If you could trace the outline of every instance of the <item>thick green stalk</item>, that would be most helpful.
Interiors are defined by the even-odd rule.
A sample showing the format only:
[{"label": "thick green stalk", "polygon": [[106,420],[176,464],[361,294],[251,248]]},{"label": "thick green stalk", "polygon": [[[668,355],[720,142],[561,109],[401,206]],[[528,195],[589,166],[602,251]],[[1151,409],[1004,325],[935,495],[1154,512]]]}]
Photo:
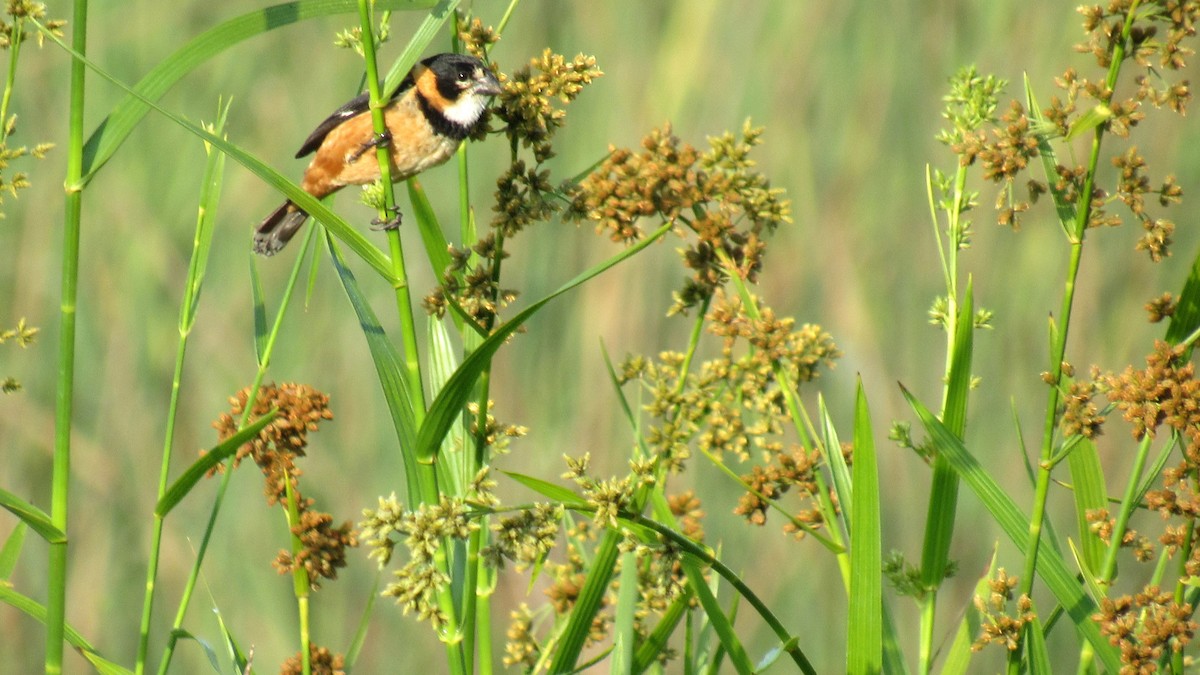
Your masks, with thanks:
[{"label": "thick green stalk", "polygon": [[[72,60],[70,68],[69,145],[65,185],[67,186],[63,238],[57,392],[56,397],[55,440],[52,475],[51,521],[61,531],[68,534],[68,508],[70,477],[70,438],[72,422],[75,361],[76,319],[82,204],[81,184],[86,67],[81,60]],[[62,672],[66,607],[67,541],[49,545],[45,662],[45,672],[54,675]],[[87,0],[75,0],[73,11],[72,47],[79,53],[86,53]]]},{"label": "thick green stalk", "polygon": [[[401,240],[398,230],[393,228],[387,231],[393,274],[395,278],[396,298],[412,404],[416,423],[420,425],[426,412],[426,408],[413,308]],[[359,0],[358,4],[364,59],[374,131],[378,137],[387,131],[383,110],[387,103],[383,98],[377,71],[373,26],[369,0]],[[446,647],[450,670],[455,675],[466,673],[466,658],[463,652],[458,608],[454,605],[452,589],[448,586],[438,592],[438,605],[448,621],[440,636]],[[390,149],[387,144],[381,144],[375,149],[383,186],[384,206],[381,210],[381,220],[387,220],[397,213],[392,183]],[[420,462],[418,481],[421,502],[432,505],[441,500],[436,462]],[[451,567],[447,552],[449,542],[443,541],[434,554],[435,564],[440,571],[450,577]]]},{"label": "thick green stalk", "polygon": [[[425,410],[425,401],[419,352],[417,347],[415,321],[402,244],[398,229],[389,228],[387,235],[395,283],[396,300],[401,327],[404,354],[410,388],[409,394],[419,425]],[[389,103],[383,99],[378,75],[371,8],[369,0],[359,0],[358,4],[366,77],[371,103],[370,107],[375,134],[378,138],[387,132],[383,109]],[[384,204],[380,212],[380,220],[385,222],[394,217],[399,217],[391,176],[390,144],[381,143],[376,146],[376,155],[380,170]]]}]

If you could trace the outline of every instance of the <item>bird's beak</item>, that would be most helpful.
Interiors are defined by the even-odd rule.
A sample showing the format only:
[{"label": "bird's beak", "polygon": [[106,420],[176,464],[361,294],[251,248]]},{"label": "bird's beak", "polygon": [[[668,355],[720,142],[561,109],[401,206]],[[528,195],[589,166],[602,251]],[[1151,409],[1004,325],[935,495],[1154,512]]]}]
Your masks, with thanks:
[{"label": "bird's beak", "polygon": [[493,96],[500,94],[502,90],[500,83],[494,74],[488,70],[484,70],[480,77],[475,79],[475,83],[473,88],[475,93],[480,95]]}]

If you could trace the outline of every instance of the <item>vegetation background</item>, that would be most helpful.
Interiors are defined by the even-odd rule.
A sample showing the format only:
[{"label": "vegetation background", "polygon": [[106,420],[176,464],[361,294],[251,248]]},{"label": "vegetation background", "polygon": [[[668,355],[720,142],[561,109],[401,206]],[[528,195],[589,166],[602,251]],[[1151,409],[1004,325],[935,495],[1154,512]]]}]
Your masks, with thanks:
[{"label": "vegetation background", "polygon": [[[792,198],[794,225],[775,234],[760,291],[778,313],[824,326],[846,355],[817,385],[848,431],[856,375],[861,373],[873,411],[883,479],[884,547],[918,556],[930,472],[919,459],[883,439],[889,419],[911,419],[896,382],[932,404],[940,393],[945,343],[926,313],[942,286],[925,194],[925,165],[951,170],[956,159],[935,140],[948,76],[967,63],[1008,79],[1014,97],[1026,72],[1040,98],[1050,98],[1053,78],[1069,66],[1092,68],[1092,57],[1071,50],[1083,37],[1073,3],[920,1],[584,2],[524,0],[492,55],[507,72],[543,51],[593,54],[606,74],[571,106],[553,166],[559,179],[588,168],[612,144],[629,146],[666,120],[693,145],[751,119],[768,130],[756,154],[761,170]],[[189,255],[204,154],[195,138],[151,113],[87,191],[83,225],[68,620],[112,659],[129,662],[134,652],[182,286]],[[547,308],[498,357],[492,383],[497,416],[532,429],[499,465],[553,480],[563,471],[562,454],[591,452],[597,476],[623,472],[631,441],[604,370],[601,344],[617,357],[683,346],[689,323],[664,316],[680,274],[670,239]],[[973,395],[966,441],[1023,505],[1029,502],[1012,416],[1037,433],[1044,403],[1048,314],[1058,309],[1066,249],[1048,204],[1034,209],[1019,233],[992,223],[990,185],[982,191],[973,246],[963,259],[974,277],[976,303],[996,311],[995,329],[977,339],[975,364],[984,386]],[[391,425],[361,332],[329,266],[324,267],[306,311],[290,313],[269,377],[309,383],[331,394],[335,419],[315,437],[305,464],[306,492],[342,521],[403,484]],[[31,351],[0,350],[0,366],[25,384],[25,391],[0,398],[0,484],[40,505],[48,506],[61,236],[63,153],[31,167],[33,187],[6,205],[0,227],[0,327],[24,317],[43,330]],[[229,138],[292,176],[306,164],[290,157],[314,125],[358,90],[362,61],[331,41],[356,19],[347,15],[290,26],[237,46],[169,93],[162,103],[194,120],[215,119],[218,97],[232,97]],[[251,227],[281,198],[240,166],[229,163],[199,324],[190,344],[177,440],[179,468],[216,440],[210,424],[255,371],[248,259]],[[832,558],[811,541],[793,542],[774,520],[754,531],[731,513],[738,495],[726,479],[696,460],[687,476],[704,498],[709,537],[794,632],[820,672],[839,670],[844,658],[846,599]],[[296,651],[292,587],[269,564],[287,540],[277,511],[264,506],[258,474],[248,467],[237,475],[204,571],[212,601],[202,596],[188,623],[193,633],[216,640],[213,602],[265,672]],[[1146,324],[1142,304],[1165,291],[1179,292],[1200,241],[1193,210],[1176,210],[1175,256],[1156,266],[1135,250],[1136,226],[1089,233],[1069,351],[1077,367],[1139,364],[1163,328]],[[129,84],[201,30],[263,3],[127,2],[92,4],[88,55]],[[586,229],[555,223],[523,238],[505,270],[508,284],[535,298],[616,251],[616,245]],[[64,139],[68,56],[49,45],[21,60],[18,143]],[[445,655],[428,629],[381,601],[358,671],[438,671]],[[961,572],[941,593],[938,629],[950,632],[1002,534],[964,489],[954,550]],[[1200,193],[1198,130],[1186,119],[1151,112],[1138,141],[1155,177],[1175,172],[1186,196]],[[374,565],[357,551],[340,579],[314,598],[315,639],[336,648],[348,643],[375,577]],[[210,504],[193,494],[167,523],[155,646],[161,641]],[[42,625],[0,605],[0,673],[40,671],[44,638]],[[483,219],[508,151],[498,142],[471,146],[474,201]],[[456,222],[455,171],[448,166],[421,177],[443,222]],[[92,128],[122,95],[115,87],[89,74],[88,127]],[[16,576],[28,590],[44,588],[43,543],[31,539]],[[1116,426],[1099,444],[1109,476],[1124,470],[1129,438]],[[380,61],[390,64],[423,13],[396,13]],[[761,655],[776,640],[749,614],[738,625],[751,655]],[[285,280],[292,250],[262,265],[268,298]],[[893,603],[902,637],[915,646],[916,608],[903,598]],[[497,604],[502,613],[526,593],[526,578],[508,574]],[[177,672],[206,672],[203,652],[185,643],[176,658]],[[477,0],[473,12],[494,25],[507,3]],[[364,224],[372,215],[348,193],[336,207]],[[413,287],[422,294],[434,284],[428,270],[418,270]],[[389,303],[389,288],[367,282],[378,303]],[[69,9],[49,2],[48,15],[64,19]],[[0,540],[17,521],[2,517]],[[86,667],[72,655],[67,672]]]}]

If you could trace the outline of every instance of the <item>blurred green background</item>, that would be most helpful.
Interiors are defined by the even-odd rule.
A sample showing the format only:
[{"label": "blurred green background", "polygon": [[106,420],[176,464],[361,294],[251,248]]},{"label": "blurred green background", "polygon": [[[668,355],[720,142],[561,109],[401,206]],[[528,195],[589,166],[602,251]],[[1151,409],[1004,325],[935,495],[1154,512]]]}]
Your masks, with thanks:
[{"label": "blurred green background", "polygon": [[[696,145],[750,118],[767,128],[758,166],[793,199],[794,225],[778,232],[771,245],[760,293],[778,312],[829,330],[846,355],[817,385],[847,436],[855,377],[862,376],[872,408],[883,476],[884,546],[918,559],[928,484],[926,465],[884,439],[891,419],[910,419],[896,383],[902,382],[933,408],[940,402],[943,335],[927,323],[927,308],[943,288],[925,196],[925,165],[953,170],[954,157],[935,141],[948,75],[970,63],[1018,84],[1026,72],[1044,102],[1055,92],[1051,79],[1070,65],[1096,77],[1095,62],[1071,49],[1083,36],[1072,2],[665,2],[524,0],[492,56],[508,71],[543,51],[594,54],[605,74],[572,105],[551,166],[559,179],[591,166],[611,144],[634,146],[649,130],[670,120],[677,135]],[[90,186],[84,199],[71,526],[70,622],[115,661],[132,663],[182,292],[205,154],[195,138],[152,113]],[[605,374],[601,351],[651,354],[685,345],[688,321],[663,316],[683,272],[670,239],[553,304],[500,354],[492,387],[497,416],[532,429],[498,464],[553,480],[563,471],[561,455],[591,453],[597,474],[623,473],[632,442]],[[976,339],[976,374],[984,378],[971,403],[967,444],[1025,506],[1030,501],[1011,415],[1017,413],[1033,446],[1045,402],[1046,321],[1059,306],[1067,248],[1047,204],[1035,209],[1019,233],[993,224],[991,185],[982,189],[973,248],[963,256],[980,304],[996,311],[995,330]],[[268,378],[305,382],[331,394],[335,419],[316,436],[304,465],[306,493],[342,521],[403,484],[391,423],[359,328],[330,268],[324,266],[308,307],[291,312]],[[21,378],[26,390],[0,399],[0,484],[48,509],[65,152],[31,166],[33,188],[6,201],[0,228],[0,329],[24,317],[43,331],[31,350],[0,346],[0,373]],[[276,30],[231,49],[177,86],[162,103],[193,120],[213,120],[219,97],[233,97],[228,138],[297,179],[307,161],[290,159],[302,139],[327,113],[356,93],[361,70],[357,55],[331,46],[335,32],[356,22],[349,15]],[[1145,323],[1142,303],[1164,291],[1179,291],[1198,244],[1190,198],[1200,181],[1195,125],[1153,109],[1135,135],[1155,181],[1175,172],[1185,192],[1185,205],[1165,215],[1179,223],[1173,257],[1156,266],[1133,249],[1140,227],[1090,233],[1068,353],[1073,364],[1116,370],[1140,361],[1162,329]],[[216,438],[210,424],[254,374],[248,259],[251,228],[281,197],[230,161],[199,321],[189,346],[173,476]],[[777,519],[754,531],[730,513],[739,495],[726,478],[695,459],[683,483],[702,491],[710,541],[778,612],[821,672],[838,672],[844,665],[846,599],[832,558],[813,542],[789,540]],[[215,644],[214,602],[263,673],[296,651],[292,589],[269,565],[286,540],[281,514],[263,504],[258,473],[247,466],[235,478],[187,628]],[[92,3],[89,54],[130,84],[198,33],[257,3]],[[504,285],[535,299],[618,248],[586,228],[549,222],[513,241]],[[67,59],[57,47],[24,52],[15,102],[19,143],[65,142]],[[438,672],[443,653],[428,629],[381,601],[358,672]],[[158,654],[216,484],[201,487],[167,521],[152,654]],[[1001,533],[964,488],[954,555],[962,571],[941,596],[939,634],[951,631]],[[340,578],[314,597],[315,640],[344,652],[375,575],[360,550]],[[0,673],[40,670],[43,633],[40,624],[0,606]],[[472,195],[481,220],[487,219],[494,178],[508,161],[503,142],[472,146]],[[421,178],[445,224],[457,224],[456,171],[446,166]],[[1112,424],[1100,443],[1111,490],[1120,485],[1130,444],[1126,429]],[[14,579],[22,591],[43,598],[45,549],[31,538]],[[117,88],[89,74],[87,121],[90,131],[121,97]],[[497,595],[497,646],[507,613],[527,592],[527,577],[507,575]],[[272,308],[287,274],[296,246],[260,264]],[[381,58],[389,64],[423,15],[397,13]],[[773,646],[773,636],[745,611],[737,624],[755,658]],[[892,604],[910,659],[915,660],[916,610],[900,598]],[[385,321],[394,322],[389,290],[364,268],[359,275]],[[175,672],[209,672],[201,650],[184,642]],[[1052,499],[1060,533],[1073,533],[1066,492]],[[481,0],[473,8],[486,23],[496,24],[507,3]],[[335,206],[357,223],[372,217],[348,193]],[[423,265],[412,283],[419,296],[433,285]],[[1001,543],[1001,563],[1019,569],[1012,545]],[[63,4],[50,2],[49,15],[69,19]],[[0,516],[1,538],[16,522]],[[1109,138],[1106,156],[1125,147]],[[986,652],[975,665],[998,663]]]}]

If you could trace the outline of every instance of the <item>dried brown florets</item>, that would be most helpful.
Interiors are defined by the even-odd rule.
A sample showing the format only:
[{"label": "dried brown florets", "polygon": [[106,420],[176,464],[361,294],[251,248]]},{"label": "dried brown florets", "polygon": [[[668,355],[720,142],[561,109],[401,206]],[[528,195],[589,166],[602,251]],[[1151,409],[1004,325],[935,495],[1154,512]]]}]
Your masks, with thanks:
[{"label": "dried brown florets", "polygon": [[1061,423],[1065,436],[1080,435],[1088,439],[1094,439],[1102,433],[1102,426],[1106,419],[1100,412],[1092,398],[1099,392],[1099,385],[1095,382],[1073,382],[1064,398],[1064,407]]},{"label": "dried brown florets", "polygon": [[462,42],[464,50],[475,57],[482,59],[486,59],[486,50],[493,44],[497,43],[500,39],[499,34],[490,26],[485,26],[477,16],[465,24],[459,23],[458,39]]},{"label": "dried brown florets", "polygon": [[[310,656],[311,674],[316,675],[345,675],[344,655],[332,653],[329,649],[315,645],[310,645]],[[281,665],[280,675],[300,675],[303,671],[301,655],[296,653]]]},{"label": "dried brown florets", "polygon": [[1160,426],[1164,424],[1181,433],[1188,441],[1184,455],[1193,463],[1200,463],[1200,383],[1194,379],[1194,366],[1191,362],[1181,363],[1183,351],[1161,341],[1156,341],[1155,350],[1147,359],[1147,367],[1139,371],[1129,367],[1120,375],[1107,375],[1108,397],[1124,414],[1125,419],[1133,425],[1133,437],[1139,440],[1147,434],[1153,437]]},{"label": "dried brown florets", "polygon": [[765,176],[753,170],[754,163],[747,156],[761,141],[762,128],[753,127],[747,119],[739,137],[729,133],[709,139],[710,149],[703,154],[673,134],[669,124],[653,131],[642,140],[642,152],[613,148],[603,163],[580,183],[566,216],[571,219],[596,221],[597,232],[608,232],[614,241],[633,242],[644,235],[637,221],[651,217],[682,226],[677,231],[691,230],[698,240],[681,251],[685,266],[693,274],[677,293],[669,313],[682,313],[709,298],[730,272],[720,260],[721,253],[729,257],[739,275],[753,282],[761,267],[765,246],[764,238],[782,223],[791,222],[790,205],[781,189],[771,187]]},{"label": "dried brown florets", "polygon": [[1156,671],[1158,661],[1166,649],[1177,652],[1190,642],[1197,628],[1197,623],[1191,620],[1192,605],[1176,603],[1171,593],[1161,592],[1157,586],[1151,585],[1132,597],[1127,595],[1115,599],[1103,598],[1099,612],[1092,617],[1100,624],[1100,629],[1121,652],[1122,673],[1150,673]]},{"label": "dried brown florets", "polygon": [[972,650],[978,651],[988,644],[996,644],[1004,647],[1009,651],[1015,651],[1020,644],[1021,632],[1035,617],[1031,600],[1028,595],[1023,595],[1016,599],[1015,614],[1010,614],[1009,604],[1013,599],[1013,591],[1018,585],[1018,577],[1009,576],[1004,568],[999,568],[994,578],[988,580],[989,593],[987,597],[976,596],[974,600],[975,607],[982,615],[980,634],[972,645]]},{"label": "dried brown florets", "polygon": [[535,159],[539,164],[554,155],[551,145],[552,136],[562,126],[565,112],[553,104],[555,100],[565,104],[577,97],[584,87],[603,74],[596,65],[595,57],[579,54],[570,61],[547,48],[540,57],[532,59],[529,64],[514,71],[503,80],[503,92],[497,97],[494,114],[506,124],[504,131],[513,145],[520,144],[533,150]]},{"label": "dried brown florets", "polygon": [[321,579],[337,579],[337,569],[347,566],[346,548],[357,546],[357,539],[352,530],[352,523],[347,521],[338,527],[333,527],[333,517],[329,514],[305,509],[300,514],[300,522],[292,527],[292,533],[300,539],[301,550],[295,555],[287,551],[281,551],[273,564],[281,574],[292,572],[299,567],[303,567],[307,573],[311,588],[319,588]]},{"label": "dried brown florets", "polygon": [[[305,456],[309,433],[318,429],[320,422],[334,418],[328,406],[330,397],[307,385],[284,382],[281,386],[265,385],[259,389],[249,420],[251,422],[276,408],[280,411],[276,418],[253,438],[237,450],[233,463],[235,467],[246,457],[251,457],[263,472],[266,480],[265,493],[270,504],[286,502],[286,483],[290,479],[294,488],[296,478],[303,472],[295,466],[295,458]],[[218,431],[218,439],[224,441],[236,433],[247,403],[250,388],[246,388],[230,399],[231,411],[223,414],[212,424]]]}]

